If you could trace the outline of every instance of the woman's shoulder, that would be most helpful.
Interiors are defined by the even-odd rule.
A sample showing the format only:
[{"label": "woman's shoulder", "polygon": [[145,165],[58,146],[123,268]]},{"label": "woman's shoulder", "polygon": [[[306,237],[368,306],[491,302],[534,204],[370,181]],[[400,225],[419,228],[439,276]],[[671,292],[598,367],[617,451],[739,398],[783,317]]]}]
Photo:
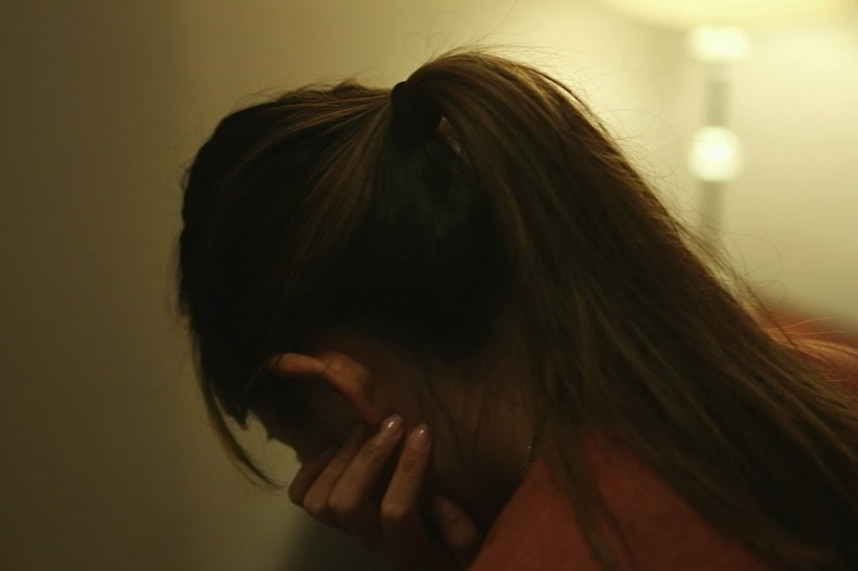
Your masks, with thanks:
[{"label": "woman's shoulder", "polygon": [[[646,570],[676,569],[760,571],[771,568],[758,559],[736,540],[727,537],[703,519],[661,478],[622,447],[604,439],[594,439],[582,445],[606,504],[614,516],[639,568]],[[555,470],[546,457],[542,457],[534,465],[524,482],[499,515],[471,571],[540,570],[573,569],[577,571],[595,571],[599,569]],[[785,346],[799,352],[814,370],[858,396],[858,348],[843,343],[807,336],[781,340]]]},{"label": "woman's shoulder", "polygon": [[[770,568],[753,556],[739,543],[722,535],[699,516],[660,478],[620,447],[602,439],[582,443],[607,507],[615,518],[623,538],[622,542],[609,540],[621,560],[620,569],[635,568],[643,570],[692,569],[699,571],[763,571]],[[524,482],[498,517],[470,571],[498,571],[527,569],[533,571],[563,570],[596,571],[602,570],[591,551],[554,467],[547,457],[541,457],[534,465]],[[631,556],[637,565],[631,565]],[[629,550],[624,553],[622,544]]]}]

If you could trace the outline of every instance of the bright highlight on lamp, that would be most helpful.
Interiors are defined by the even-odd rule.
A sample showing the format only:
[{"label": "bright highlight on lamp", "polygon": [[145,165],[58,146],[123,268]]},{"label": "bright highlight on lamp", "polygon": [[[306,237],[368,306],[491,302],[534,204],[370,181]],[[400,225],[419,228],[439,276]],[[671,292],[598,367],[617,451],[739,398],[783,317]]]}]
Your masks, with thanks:
[{"label": "bright highlight on lamp", "polygon": [[748,54],[748,41],[747,36],[743,29],[734,25],[701,25],[693,28],[689,36],[689,46],[697,59],[707,62],[731,62],[743,59]]},{"label": "bright highlight on lamp", "polygon": [[729,128],[721,126],[705,126],[698,130],[693,137],[688,158],[688,166],[693,175],[700,180],[708,182],[727,182],[736,176],[742,167],[742,157],[740,145],[738,138]]}]

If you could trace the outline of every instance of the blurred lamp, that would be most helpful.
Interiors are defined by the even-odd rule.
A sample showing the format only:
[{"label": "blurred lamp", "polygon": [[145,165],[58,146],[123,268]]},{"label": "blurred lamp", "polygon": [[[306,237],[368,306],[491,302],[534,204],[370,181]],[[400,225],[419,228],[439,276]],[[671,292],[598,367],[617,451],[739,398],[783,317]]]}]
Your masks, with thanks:
[{"label": "blurred lamp", "polygon": [[729,128],[721,126],[704,126],[697,131],[692,140],[688,157],[688,168],[697,179],[707,182],[726,182],[734,178],[741,168],[742,158],[738,138]]},{"label": "blurred lamp", "polygon": [[741,146],[737,135],[727,127],[729,90],[732,86],[728,73],[730,65],[744,58],[749,50],[749,43],[742,26],[775,25],[795,21],[805,22],[831,15],[848,4],[850,0],[602,0],[609,6],[647,24],[687,31],[689,52],[706,66],[708,76],[704,93],[705,117],[704,124],[694,135],[689,149],[688,168],[700,184],[700,229],[705,239],[712,245],[717,243],[725,185],[740,172],[742,164]]},{"label": "blurred lamp", "polygon": [[705,62],[728,62],[742,60],[747,54],[749,49],[747,35],[741,27],[734,25],[724,25],[702,24],[693,27],[689,36],[689,48],[696,58]]}]

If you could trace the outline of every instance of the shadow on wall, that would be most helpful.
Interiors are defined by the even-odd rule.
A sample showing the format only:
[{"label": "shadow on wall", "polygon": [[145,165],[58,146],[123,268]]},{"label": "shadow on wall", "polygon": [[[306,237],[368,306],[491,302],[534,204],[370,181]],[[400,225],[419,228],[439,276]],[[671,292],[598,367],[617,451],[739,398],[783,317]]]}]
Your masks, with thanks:
[{"label": "shadow on wall", "polygon": [[281,571],[390,571],[390,567],[366,552],[351,538],[335,530],[326,527],[306,517],[306,524],[302,523],[291,538],[288,552],[284,554],[283,563],[280,567]]}]

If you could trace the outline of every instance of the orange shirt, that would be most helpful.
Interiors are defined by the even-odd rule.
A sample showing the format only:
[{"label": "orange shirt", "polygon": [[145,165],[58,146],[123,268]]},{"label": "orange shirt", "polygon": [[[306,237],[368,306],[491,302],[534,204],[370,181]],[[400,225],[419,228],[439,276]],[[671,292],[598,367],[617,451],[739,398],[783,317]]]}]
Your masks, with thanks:
[{"label": "orange shirt", "polygon": [[[660,478],[629,454],[604,445],[590,455],[595,478],[603,491],[607,505],[615,516],[641,571],[759,571],[775,569],[760,560],[735,539],[726,536],[703,519]],[[601,571],[580,530],[573,512],[559,482],[551,472],[545,458],[536,461],[521,486],[502,510],[491,529],[478,556],[468,571]],[[811,359],[822,372],[836,381],[852,384],[858,391],[858,359],[832,346],[814,346]]]}]

